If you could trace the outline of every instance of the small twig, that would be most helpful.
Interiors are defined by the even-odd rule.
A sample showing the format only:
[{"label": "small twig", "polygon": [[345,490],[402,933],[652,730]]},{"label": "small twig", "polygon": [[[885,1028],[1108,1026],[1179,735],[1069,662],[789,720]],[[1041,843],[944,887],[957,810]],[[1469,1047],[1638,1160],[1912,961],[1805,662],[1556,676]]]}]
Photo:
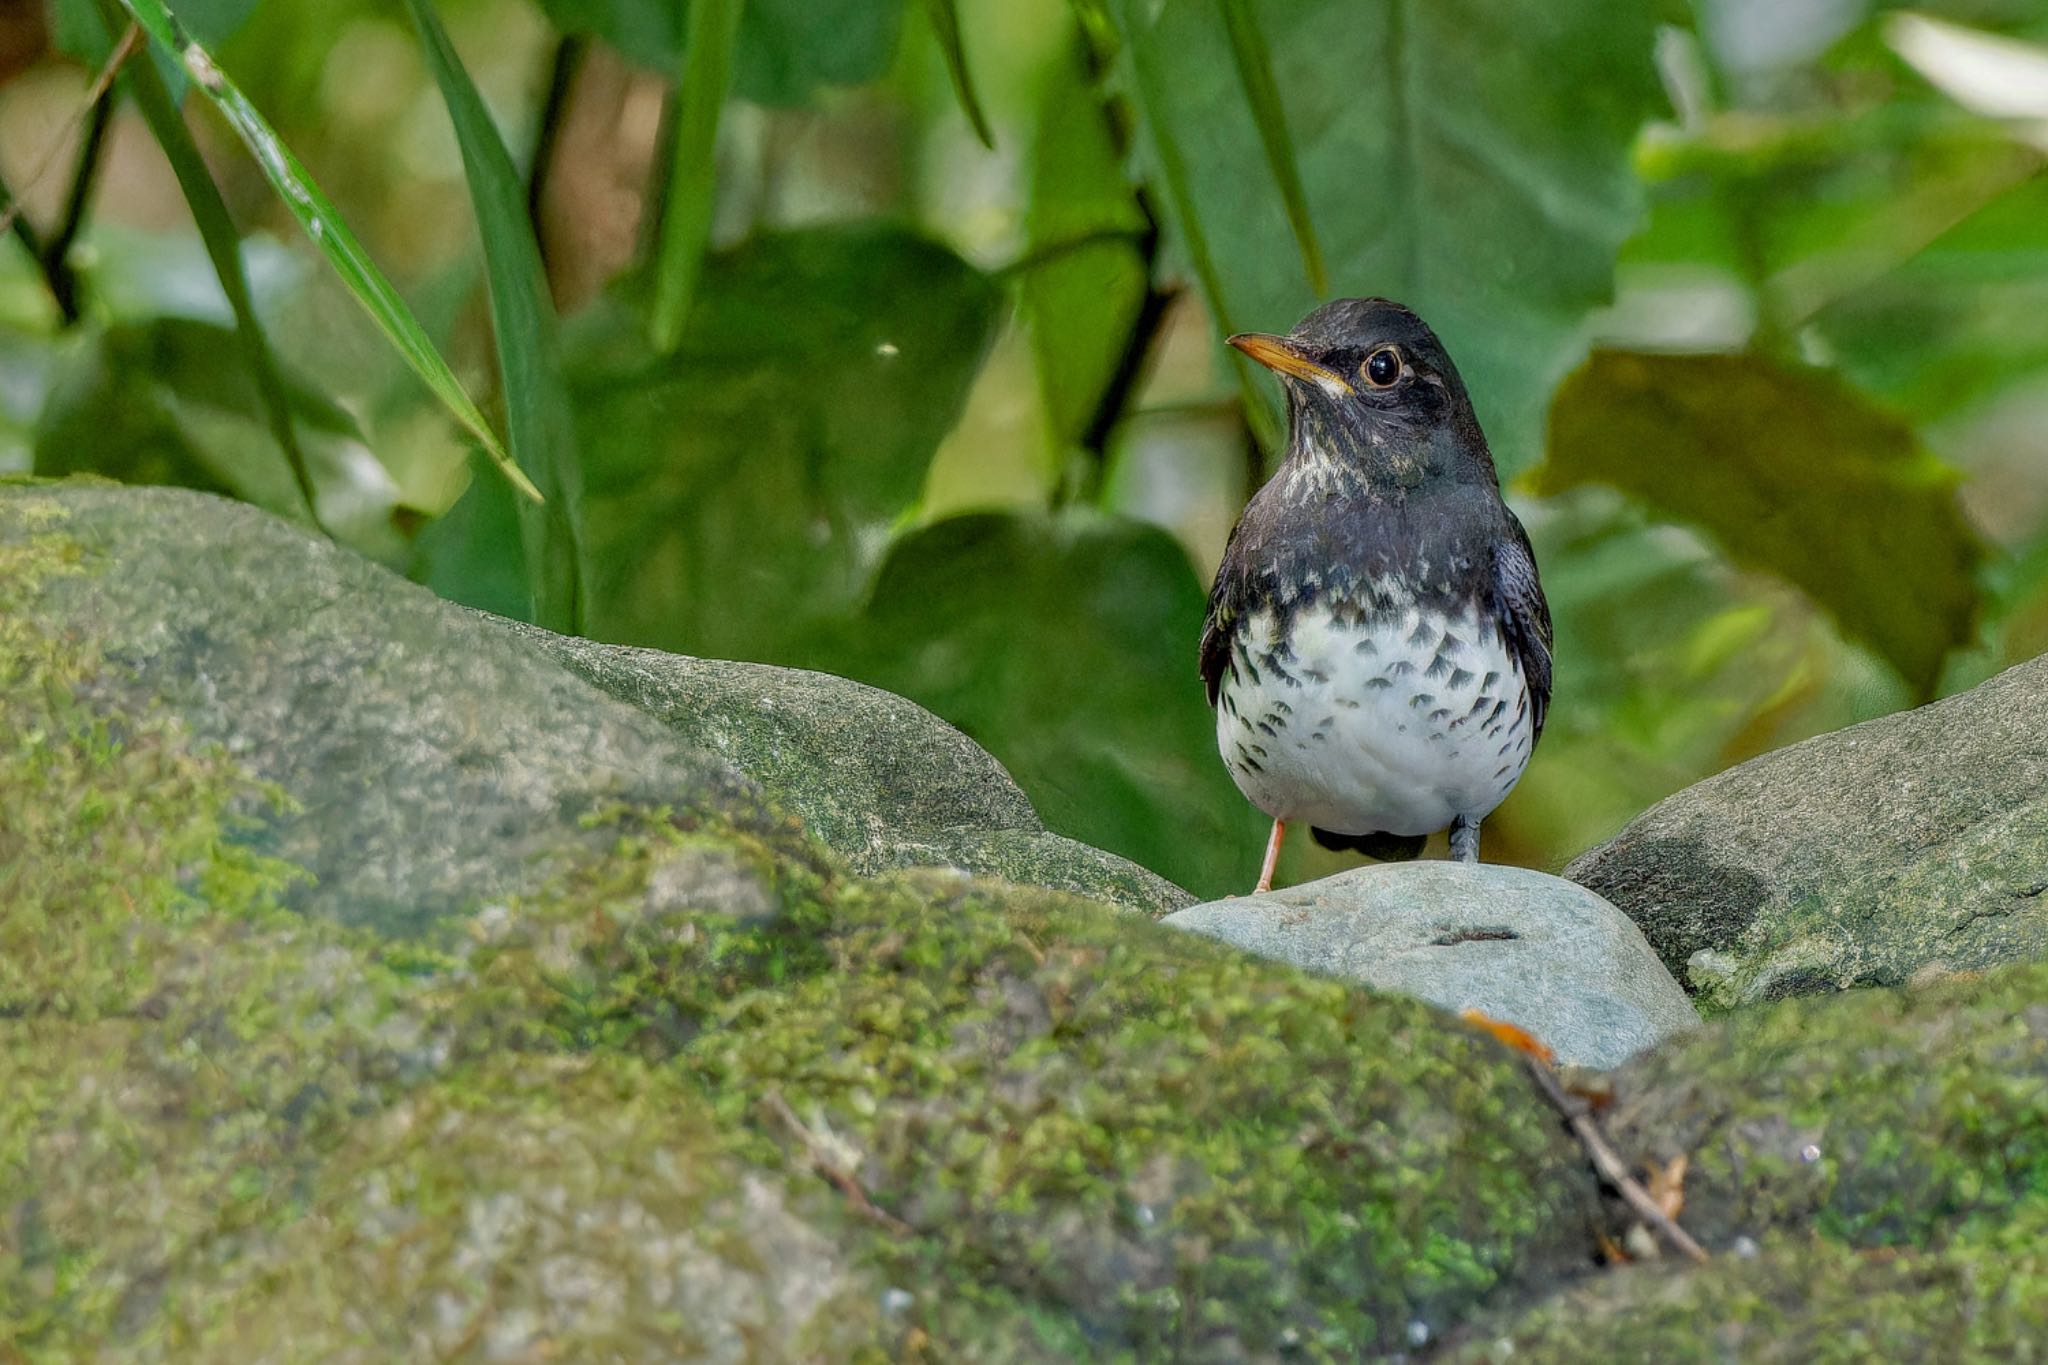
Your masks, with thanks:
[{"label": "small twig", "polygon": [[875,1205],[857,1179],[827,1155],[821,1142],[798,1117],[778,1091],[770,1091],[762,1100],[762,1106],[803,1144],[808,1165],[842,1192],[858,1213],[898,1236],[915,1236],[915,1228]]},{"label": "small twig", "polygon": [[[121,67],[137,48],[141,38],[140,26],[131,22],[121,36],[107,60],[95,77],[79,106],[22,186],[23,190],[31,189],[48,174],[65,142],[95,109],[106,95]],[[0,231],[12,230],[15,222],[23,214],[23,205],[18,194],[13,194],[4,210],[0,210]]]},{"label": "small twig", "polygon": [[1531,1055],[1524,1059],[1542,1094],[1565,1118],[1601,1177],[1614,1187],[1637,1215],[1682,1254],[1698,1263],[1708,1261],[1708,1253],[1691,1238],[1630,1173],[1599,1129],[1586,1105],[1567,1093],[1547,1064]]},{"label": "small twig", "polygon": [[44,246],[42,257],[43,273],[66,324],[75,323],[80,315],[77,278],[68,261],[70,250],[83,224],[113,111],[113,98],[110,91],[104,92],[93,102],[62,214],[53,234]]}]

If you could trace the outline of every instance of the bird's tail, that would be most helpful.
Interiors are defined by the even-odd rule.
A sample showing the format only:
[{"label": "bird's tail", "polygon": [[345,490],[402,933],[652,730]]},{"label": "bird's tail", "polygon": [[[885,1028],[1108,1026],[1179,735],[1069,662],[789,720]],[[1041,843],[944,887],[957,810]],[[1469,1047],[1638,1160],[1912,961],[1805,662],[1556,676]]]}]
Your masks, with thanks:
[{"label": "bird's tail", "polygon": [[1338,851],[1355,851],[1382,862],[1413,861],[1422,852],[1427,836],[1402,836],[1381,832],[1353,835],[1312,827],[1311,832],[1316,842],[1326,848]]}]

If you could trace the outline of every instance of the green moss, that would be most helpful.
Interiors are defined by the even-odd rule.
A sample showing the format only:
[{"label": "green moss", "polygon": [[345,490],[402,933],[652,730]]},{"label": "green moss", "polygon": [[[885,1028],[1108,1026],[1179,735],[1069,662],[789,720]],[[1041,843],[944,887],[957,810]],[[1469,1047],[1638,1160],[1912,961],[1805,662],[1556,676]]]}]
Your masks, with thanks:
[{"label": "green moss", "polygon": [[96,567],[63,531],[64,511],[52,500],[15,496],[0,527],[0,904],[0,1014],[116,1012],[133,1004],[141,966],[117,946],[137,922],[180,918],[204,904],[252,912],[271,906],[296,873],[288,865],[252,853],[231,837],[252,809],[284,799],[275,789],[251,780],[219,750],[191,745],[177,717],[165,712],[113,716],[95,705],[89,690],[103,667],[93,640],[42,627],[27,607],[54,579],[90,574]]},{"label": "green moss", "polygon": [[891,1272],[904,1284],[932,1284],[937,1301],[984,1282],[1038,1301],[1101,1350],[1262,1353],[1290,1347],[1342,1357],[1403,1339],[1413,1321],[1442,1324],[1509,1278],[1579,1257],[1584,1231],[1575,1157],[1500,1053],[1419,1005],[1369,997],[1053,894],[991,893],[957,879],[911,875],[843,888],[827,947],[837,966],[785,990],[737,996],[725,1020],[678,1056],[731,1125],[753,1122],[759,1159],[789,1148],[792,1137],[753,1117],[762,1096],[773,1093],[860,1174],[872,1197],[923,1234],[885,1247]]},{"label": "green moss", "polygon": [[1790,1235],[1748,1255],[1727,1255],[1698,1270],[1661,1265],[1632,1266],[1595,1277],[1521,1318],[1476,1326],[1447,1358],[1457,1362],[1560,1362],[1653,1360],[1677,1365],[1738,1360],[1763,1365],[1857,1365],[1870,1361],[2005,1362],[2030,1358],[2048,1336],[2048,1199],[2035,1199],[2000,1227],[1948,1240],[1927,1249],[1853,1249],[1817,1236]]},{"label": "green moss", "polygon": [[1653,1161],[1688,1155],[1687,1224],[1712,1246],[1783,1227],[1811,1228],[1857,1246],[1924,1246],[1975,1220],[1998,1220],[2019,1203],[2048,1191],[2048,1003],[2048,964],[2032,964],[1917,991],[1859,991],[1742,1012],[1661,1049],[1615,1078],[1621,1101],[1610,1125],[1619,1147]]}]

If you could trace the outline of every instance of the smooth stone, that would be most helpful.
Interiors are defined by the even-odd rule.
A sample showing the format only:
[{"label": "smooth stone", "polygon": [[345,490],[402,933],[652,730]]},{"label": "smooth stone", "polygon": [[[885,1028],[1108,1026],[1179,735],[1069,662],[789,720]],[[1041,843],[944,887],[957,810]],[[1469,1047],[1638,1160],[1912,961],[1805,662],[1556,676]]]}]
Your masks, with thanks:
[{"label": "smooth stone", "polygon": [[1700,1021],[1688,998],[1626,915],[1581,886],[1541,872],[1503,865],[1425,861],[1367,866],[1264,895],[1207,902],[1167,916],[1162,921],[1304,969],[1410,995],[1451,1011],[1476,1010],[1527,1029],[1567,1064],[1609,1069]]},{"label": "smooth stone", "polygon": [[1565,875],[1612,901],[1639,924],[1667,966],[1687,982],[1705,1008],[1726,1008],[1862,986],[1914,985],[2048,956],[2048,655],[2010,669],[1966,693],[1822,736],[1761,756],[1668,797],[1565,869]]}]

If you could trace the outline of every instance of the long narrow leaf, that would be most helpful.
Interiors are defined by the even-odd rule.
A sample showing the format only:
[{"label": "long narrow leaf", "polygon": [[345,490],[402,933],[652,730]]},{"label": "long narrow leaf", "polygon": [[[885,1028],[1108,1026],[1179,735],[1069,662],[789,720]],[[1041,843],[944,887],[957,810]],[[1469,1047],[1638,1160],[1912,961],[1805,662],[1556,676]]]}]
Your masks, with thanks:
[{"label": "long narrow leaf", "polygon": [[971,81],[971,76],[966,63],[957,10],[957,0],[925,0],[929,20],[945,61],[958,102],[978,138],[984,146],[993,149],[994,137]]},{"label": "long narrow leaf", "polygon": [[330,201],[243,93],[229,80],[204,49],[192,42],[161,0],[119,0],[126,10],[162,48],[175,57],[200,91],[214,103],[249,148],[277,193],[358,301],[408,363],[447,408],[479,440],[488,455],[518,491],[537,502],[541,493],[512,460],[399,294],[373,262]]},{"label": "long narrow leaf", "polygon": [[455,129],[483,245],[495,342],[511,452],[542,488],[548,505],[521,507],[526,576],[537,622],[560,632],[576,633],[580,628],[579,553],[580,475],[570,401],[560,362],[557,319],[548,294],[544,268],[527,212],[523,184],[478,92],[428,0],[411,0],[411,10],[431,69]]},{"label": "long narrow leaf", "polygon": [[1319,297],[1329,292],[1327,268],[1313,222],[1273,68],[1271,54],[1253,14],[1251,0],[1222,0],[1222,10],[1236,69],[1300,251],[1310,286]]},{"label": "long narrow leaf", "polygon": [[715,203],[716,173],[715,154],[718,123],[730,82],[743,0],[693,0],[688,13],[684,63],[657,257],[652,334],[658,351],[669,352],[678,345],[708,243]]},{"label": "long narrow leaf", "polygon": [[[140,60],[127,69],[127,81],[139,109],[177,177],[223,291],[236,320],[236,335],[274,436],[288,464],[309,518],[321,527],[312,477],[295,428],[289,395],[277,360],[255,311],[239,250],[239,238],[223,199],[156,66]],[[119,33],[128,21],[114,0],[98,0],[98,8],[111,37]]]},{"label": "long narrow leaf", "polygon": [[[1168,121],[1158,116],[1166,104],[1165,91],[1166,73],[1161,70],[1154,43],[1132,43],[1129,48],[1132,93],[1144,117],[1153,152],[1180,230],[1180,240],[1209,304],[1214,323],[1226,335],[1236,330],[1222,281],[1196,209],[1187,161]],[[1254,365],[1232,351],[1244,399],[1247,419],[1260,444],[1269,451],[1278,447],[1283,435],[1278,412],[1253,375]],[[1140,0],[1118,0],[1127,32],[1138,32],[1142,26]]]}]

